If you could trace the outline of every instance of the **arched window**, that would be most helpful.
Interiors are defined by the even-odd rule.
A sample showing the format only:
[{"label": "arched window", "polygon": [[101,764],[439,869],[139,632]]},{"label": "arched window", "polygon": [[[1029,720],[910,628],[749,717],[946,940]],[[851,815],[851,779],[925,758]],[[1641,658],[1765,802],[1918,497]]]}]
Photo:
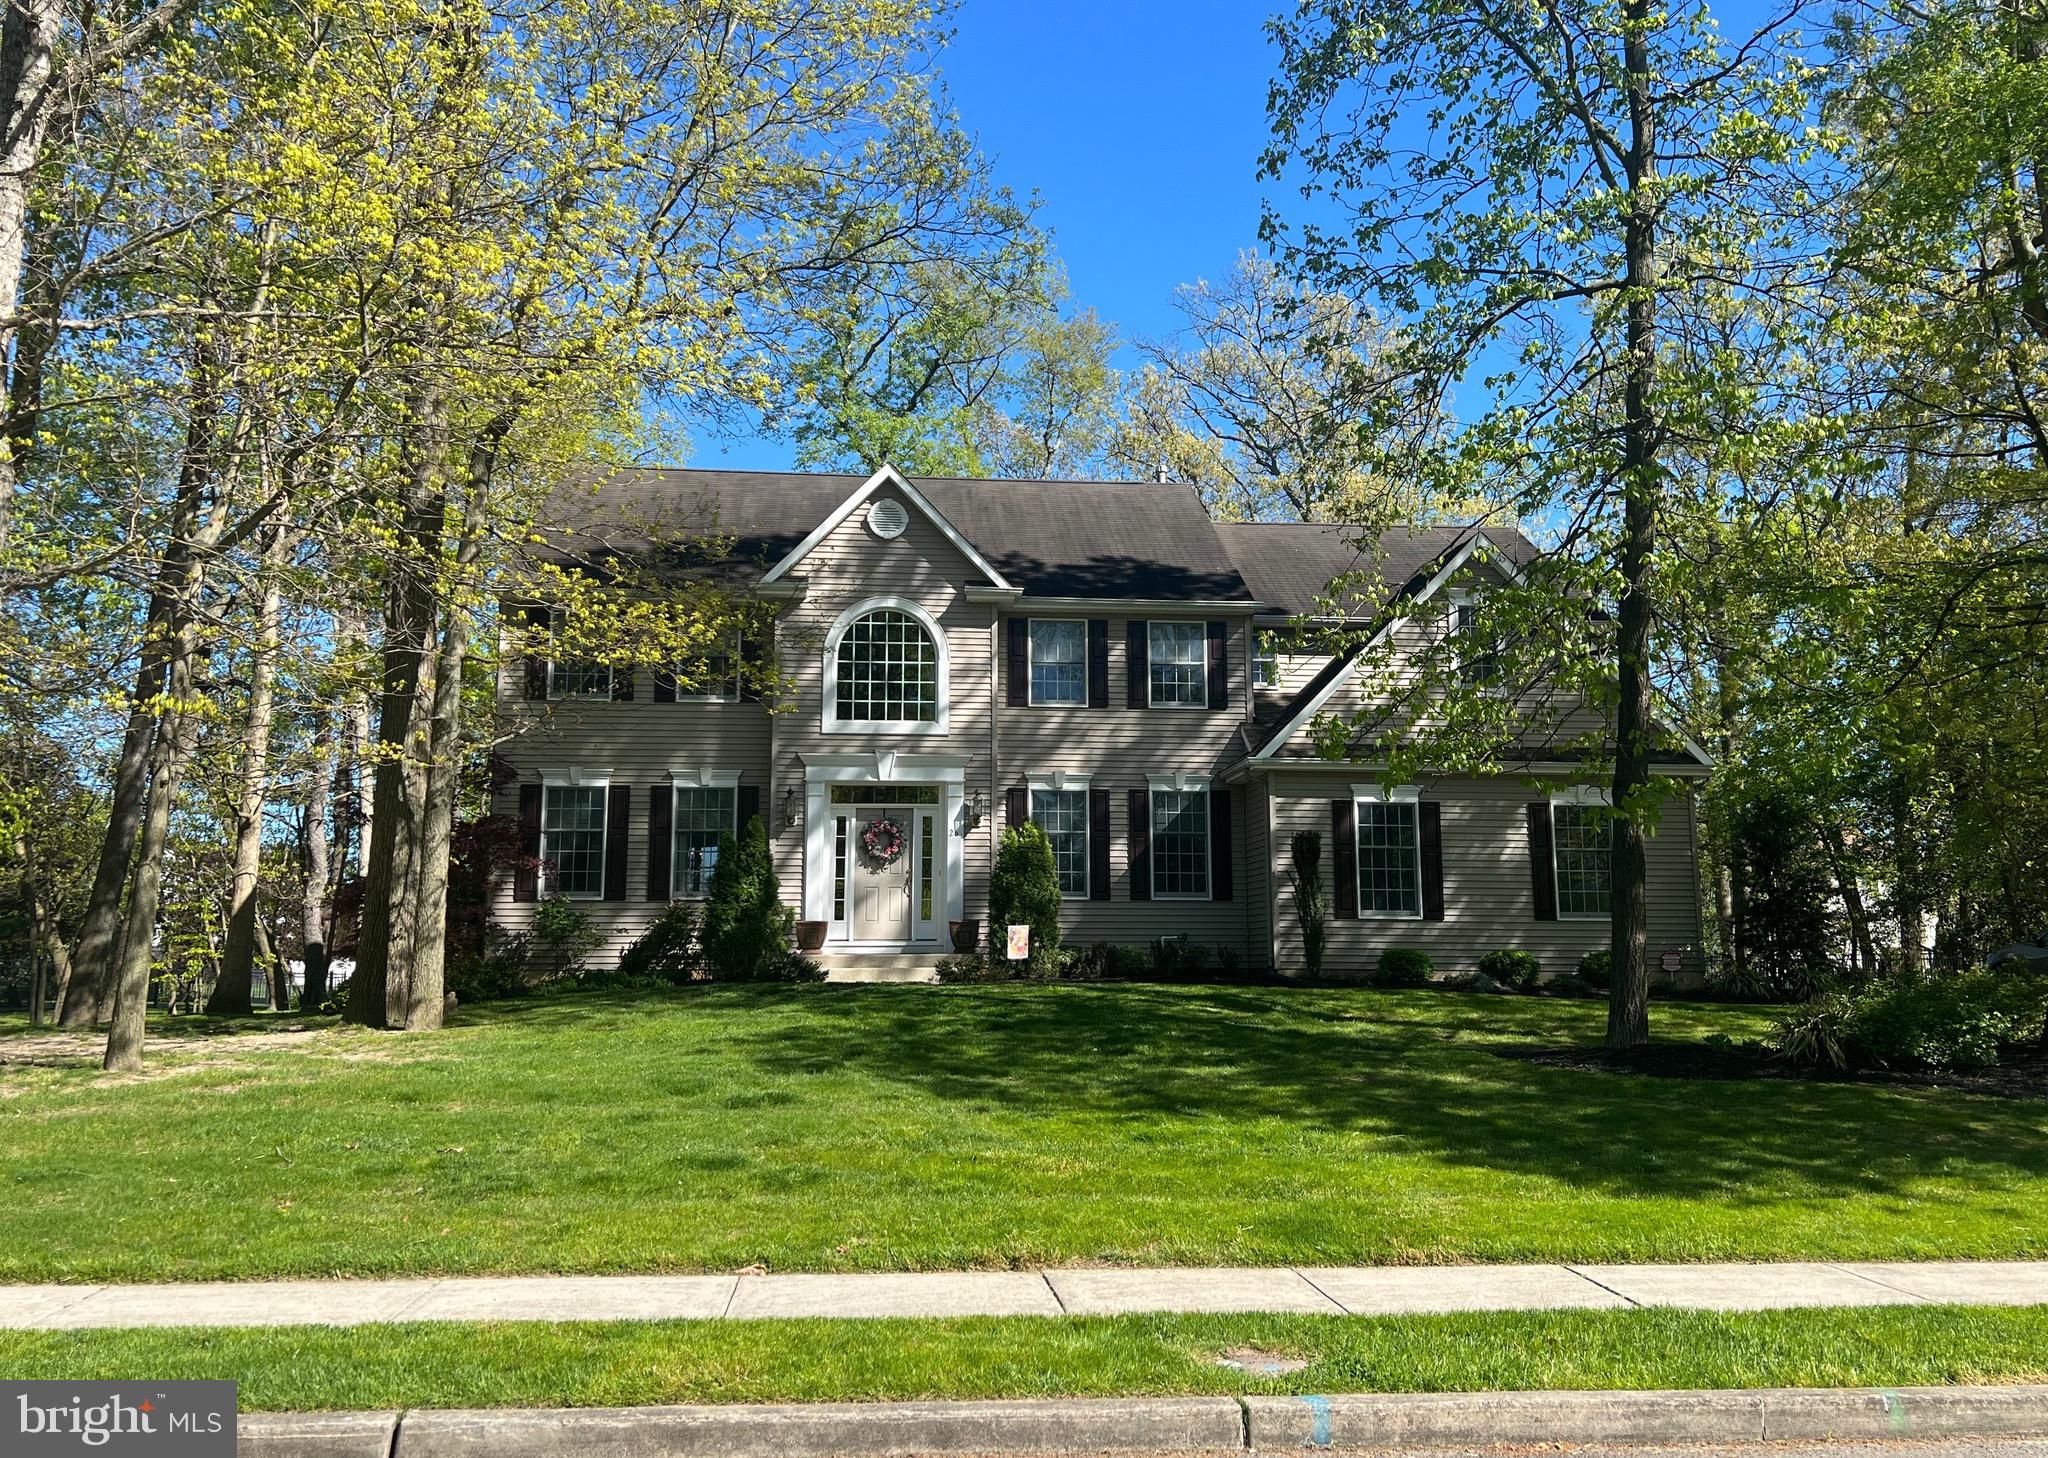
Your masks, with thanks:
[{"label": "arched window", "polygon": [[831,712],[840,725],[940,725],[943,721],[941,649],[923,616],[891,605],[855,615],[839,632],[832,663],[836,670]]}]

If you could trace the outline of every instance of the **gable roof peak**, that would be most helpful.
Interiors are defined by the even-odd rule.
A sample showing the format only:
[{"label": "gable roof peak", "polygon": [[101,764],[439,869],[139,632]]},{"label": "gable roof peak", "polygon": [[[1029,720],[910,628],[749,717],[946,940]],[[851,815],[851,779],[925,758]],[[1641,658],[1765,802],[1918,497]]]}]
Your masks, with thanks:
[{"label": "gable roof peak", "polygon": [[1006,591],[1016,590],[1003,574],[892,464],[885,462],[859,485],[840,504],[760,579],[763,587],[780,581],[864,502],[885,486],[893,489],[919,510],[986,579],[989,586]]}]

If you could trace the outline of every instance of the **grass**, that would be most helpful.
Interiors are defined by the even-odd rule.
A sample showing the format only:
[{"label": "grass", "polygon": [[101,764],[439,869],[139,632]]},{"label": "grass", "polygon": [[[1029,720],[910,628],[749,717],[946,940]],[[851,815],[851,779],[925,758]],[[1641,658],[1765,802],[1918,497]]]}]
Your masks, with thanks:
[{"label": "grass", "polygon": [[[1514,1045],[1598,1042],[1600,1004],[1363,990],[1124,986],[704,988],[643,997],[575,997],[466,1011],[443,1033],[411,1037],[323,1029],[285,1047],[254,1036],[279,1020],[160,1048],[143,1080],[0,1062],[0,1281],[235,1278],[307,1274],[915,1269],[1085,1262],[1156,1264],[1991,1257],[2048,1255],[2048,1105],[1936,1091],[1840,1083],[1663,1080],[1536,1065],[1498,1055]],[[1660,1036],[1754,1035],[1766,1013],[1664,1003],[1653,1014]],[[0,1060],[25,1031],[18,1018],[0,1029]],[[745,1337],[674,1336],[709,1347]]]},{"label": "grass", "polygon": [[[1202,1316],[749,1322],[414,1324],[354,1328],[180,1329],[0,1334],[0,1368],[13,1378],[124,1379],[147,1373],[238,1380],[244,1411],[1004,1397],[1386,1391],[1872,1386],[2038,1381],[2048,1378],[2048,1310],[1890,1307],[1731,1314],[1669,1311],[1498,1313],[1396,1318]],[[1262,1378],[1215,1364],[1224,1349],[1242,1345],[1309,1360],[1307,1369],[1284,1378]]]}]

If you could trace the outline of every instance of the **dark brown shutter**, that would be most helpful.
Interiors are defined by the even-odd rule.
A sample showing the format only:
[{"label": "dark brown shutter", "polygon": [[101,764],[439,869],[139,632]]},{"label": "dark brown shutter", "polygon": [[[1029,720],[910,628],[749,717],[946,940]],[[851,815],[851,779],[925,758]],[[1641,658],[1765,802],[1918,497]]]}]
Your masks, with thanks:
[{"label": "dark brown shutter", "polygon": [[1332,816],[1333,866],[1336,914],[1339,919],[1358,919],[1357,839],[1355,803],[1348,798],[1331,801]]},{"label": "dark brown shutter", "polygon": [[737,790],[736,800],[738,831],[744,833],[751,822],[761,817],[761,790],[759,786],[740,785]]},{"label": "dark brown shutter", "polygon": [[1029,792],[1027,787],[1013,786],[1006,790],[1006,827],[1014,829],[1026,823],[1029,818]]},{"label": "dark brown shutter", "polygon": [[615,785],[609,789],[605,842],[604,899],[608,901],[622,901],[628,899],[626,881],[627,853],[632,794],[629,785]]},{"label": "dark brown shutter", "polygon": [[653,670],[652,700],[658,703],[672,703],[677,701],[677,685],[673,669],[658,667]]},{"label": "dark brown shutter", "polygon": [[1012,707],[1026,707],[1029,702],[1029,681],[1028,620],[1020,617],[1007,618],[1007,706]]},{"label": "dark brown shutter", "polygon": [[539,864],[544,788],[541,784],[521,784],[519,814],[521,859],[515,869],[514,882],[514,901],[519,902],[537,902],[539,895]]},{"label": "dark brown shutter", "polygon": [[1528,834],[1535,920],[1552,921],[1557,920],[1552,824],[1549,804],[1542,800],[1527,803]]},{"label": "dark brown shutter", "polygon": [[1151,900],[1149,828],[1149,792],[1145,789],[1134,789],[1129,792],[1128,865],[1130,880],[1130,899],[1137,901]]},{"label": "dark brown shutter", "polygon": [[772,625],[766,625],[758,631],[743,632],[738,636],[736,656],[733,665],[735,684],[732,696],[743,701],[760,701],[763,697],[762,681],[767,674],[772,643]]},{"label": "dark brown shutter", "polygon": [[1149,657],[1149,624],[1143,620],[1129,620],[1127,624],[1127,703],[1129,708],[1142,709],[1148,707]]},{"label": "dark brown shutter", "polygon": [[649,787],[647,878],[646,900],[665,903],[671,899],[672,887],[673,815],[674,793],[671,784],[659,784]]},{"label": "dark brown shutter", "polygon": [[1228,657],[1229,623],[1222,621],[1208,621],[1207,626],[1207,707],[1212,710],[1226,709],[1229,705],[1229,680]]},{"label": "dark brown shutter", "polygon": [[1228,901],[1233,899],[1232,871],[1234,858],[1231,792],[1228,786],[1216,785],[1210,789],[1210,868],[1211,900]]},{"label": "dark brown shutter", "polygon": [[525,697],[529,700],[546,700],[548,693],[548,664],[545,655],[531,646],[534,641],[544,641],[551,624],[551,612],[546,606],[527,606],[521,615],[521,620],[529,637],[529,647],[524,656],[524,669]]},{"label": "dark brown shutter", "polygon": [[611,697],[613,701],[631,701],[634,697],[636,670],[629,666],[624,668],[614,667],[611,674]]},{"label": "dark brown shutter", "polygon": [[1418,804],[1418,823],[1422,886],[1422,914],[1425,921],[1445,921],[1440,803],[1424,800]]},{"label": "dark brown shutter", "polygon": [[1111,833],[1110,791],[1096,788],[1089,791],[1090,900],[1107,901],[1111,899],[1110,839]]},{"label": "dark brown shutter", "polygon": [[1088,623],[1088,705],[1092,710],[1109,708],[1109,621],[1105,619],[1090,619]]}]

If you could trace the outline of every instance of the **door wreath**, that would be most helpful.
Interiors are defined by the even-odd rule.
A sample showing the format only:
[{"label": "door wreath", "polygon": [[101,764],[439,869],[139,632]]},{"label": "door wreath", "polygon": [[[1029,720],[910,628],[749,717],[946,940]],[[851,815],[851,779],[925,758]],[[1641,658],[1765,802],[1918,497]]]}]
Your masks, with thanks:
[{"label": "door wreath", "polygon": [[905,833],[903,827],[894,819],[884,816],[870,821],[862,833],[863,848],[872,864],[879,868],[886,868],[902,856],[905,848]]}]

